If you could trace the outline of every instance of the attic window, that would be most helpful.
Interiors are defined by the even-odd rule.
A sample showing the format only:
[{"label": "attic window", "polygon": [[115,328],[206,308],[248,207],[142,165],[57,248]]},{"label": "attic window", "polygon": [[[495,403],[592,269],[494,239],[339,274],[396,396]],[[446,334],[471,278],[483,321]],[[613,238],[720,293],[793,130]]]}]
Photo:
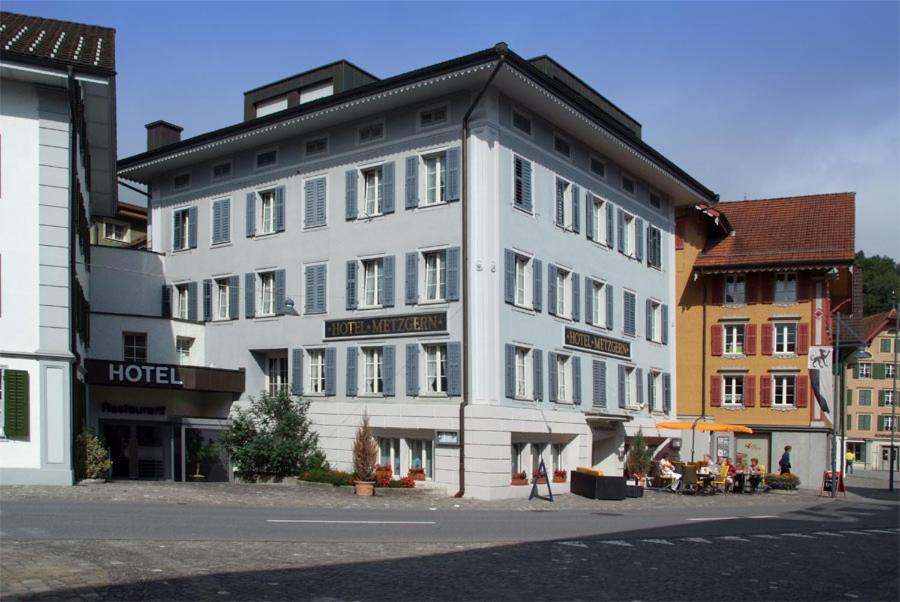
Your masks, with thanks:
[{"label": "attic window", "polygon": [[379,122],[377,123],[371,124],[361,127],[358,131],[358,140],[360,144],[364,144],[376,141],[384,138],[384,122]]},{"label": "attic window", "polygon": [[623,191],[631,195],[635,195],[636,187],[635,181],[626,175],[622,175],[621,186]]},{"label": "attic window", "polygon": [[321,137],[309,140],[305,144],[305,152],[307,156],[318,155],[327,152],[328,146],[328,137]]},{"label": "attic window", "polygon": [[420,127],[430,127],[445,122],[447,119],[447,106],[441,106],[421,111],[419,114],[419,123]]},{"label": "attic window", "polygon": [[256,155],[256,168],[258,169],[276,165],[278,160],[277,150],[275,149],[261,152]]},{"label": "attic window", "polygon": [[231,176],[232,167],[232,163],[229,161],[220,163],[213,166],[212,171],[212,179],[218,179],[225,178]]},{"label": "attic window", "polygon": [[554,150],[558,153],[568,158],[572,157],[571,156],[571,145],[568,141],[561,137],[555,134],[554,139]]},{"label": "attic window", "polygon": [[256,104],[256,117],[260,117],[281,111],[288,108],[288,101],[286,96],[280,97],[260,102]]},{"label": "attic window", "polygon": [[650,197],[650,202],[651,206],[657,209],[662,209],[662,197],[658,194],[654,192],[651,192]]},{"label": "attic window", "polygon": [[186,189],[190,186],[191,178],[190,173],[187,173],[178,175],[173,178],[173,188],[176,190]]},{"label": "attic window", "polygon": [[531,120],[520,112],[514,110],[512,113],[513,118],[512,119],[513,126],[526,134],[530,136],[532,132],[532,127]]},{"label": "attic window", "polygon": [[591,157],[590,162],[590,168],[593,173],[601,178],[605,178],[606,172],[606,166],[604,162],[599,159],[595,157]]},{"label": "attic window", "polygon": [[334,92],[333,80],[329,79],[300,89],[300,96],[299,103],[303,104],[332,95]]}]

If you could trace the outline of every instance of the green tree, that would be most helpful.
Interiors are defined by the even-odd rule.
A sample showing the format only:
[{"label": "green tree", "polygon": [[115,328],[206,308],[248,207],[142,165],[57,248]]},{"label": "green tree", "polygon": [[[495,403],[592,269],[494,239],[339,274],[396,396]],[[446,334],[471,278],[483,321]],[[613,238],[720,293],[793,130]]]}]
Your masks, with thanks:
[{"label": "green tree", "polygon": [[308,414],[308,403],[293,399],[287,393],[271,396],[264,393],[257,398],[251,398],[250,408],[237,410],[228,429],[220,437],[219,444],[230,456],[240,475],[251,478],[263,475],[282,477],[298,475],[305,471],[326,466],[325,457],[318,445],[318,435],[312,431]]},{"label": "green tree", "polygon": [[647,476],[651,467],[652,453],[648,446],[640,428],[632,441],[626,460],[626,469],[629,475],[638,475]]},{"label": "green tree", "polygon": [[867,258],[863,251],[859,251],[856,256],[856,263],[863,269],[864,315],[870,315],[890,310],[893,306],[894,301],[893,294],[895,290],[900,296],[900,263],[895,262],[891,257],[876,255]]}]

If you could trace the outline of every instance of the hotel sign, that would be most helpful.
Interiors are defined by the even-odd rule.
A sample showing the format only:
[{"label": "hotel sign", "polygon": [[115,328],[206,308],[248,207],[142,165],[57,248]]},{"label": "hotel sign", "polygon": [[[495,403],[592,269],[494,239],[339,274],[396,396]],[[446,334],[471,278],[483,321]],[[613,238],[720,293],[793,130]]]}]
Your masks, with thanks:
[{"label": "hotel sign", "polygon": [[565,330],[565,345],[579,348],[594,352],[626,359],[630,359],[631,355],[631,342],[620,340],[588,332],[582,331],[567,327]]},{"label": "hotel sign", "polygon": [[434,313],[410,314],[382,317],[377,317],[341,320],[325,320],[325,339],[355,337],[372,337],[409,334],[443,332],[447,331],[447,312],[436,312]]},{"label": "hotel sign", "polygon": [[88,384],[96,385],[158,388],[221,392],[242,393],[245,387],[245,374],[243,370],[232,370],[182,365],[139,363],[106,360],[88,359],[86,363]]}]

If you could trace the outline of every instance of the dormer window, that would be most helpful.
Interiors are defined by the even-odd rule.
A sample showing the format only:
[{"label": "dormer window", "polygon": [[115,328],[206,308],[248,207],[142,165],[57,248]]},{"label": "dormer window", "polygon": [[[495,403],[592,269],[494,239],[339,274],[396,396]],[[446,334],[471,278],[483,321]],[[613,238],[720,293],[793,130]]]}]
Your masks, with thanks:
[{"label": "dormer window", "polygon": [[284,110],[288,108],[288,101],[286,96],[282,96],[260,102],[256,104],[256,117],[258,118]]},{"label": "dormer window", "polygon": [[334,91],[333,80],[328,80],[307,86],[300,89],[300,93],[299,104],[303,104],[332,95]]},{"label": "dormer window", "polygon": [[384,122],[379,122],[360,127],[358,131],[358,140],[359,144],[365,144],[377,141],[384,138]]}]

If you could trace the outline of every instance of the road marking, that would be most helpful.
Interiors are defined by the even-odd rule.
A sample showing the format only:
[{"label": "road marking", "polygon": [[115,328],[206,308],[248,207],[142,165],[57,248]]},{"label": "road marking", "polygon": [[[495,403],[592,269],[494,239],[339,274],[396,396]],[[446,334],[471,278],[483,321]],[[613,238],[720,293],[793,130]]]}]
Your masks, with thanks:
[{"label": "road marking", "polygon": [[388,521],[366,520],[318,520],[296,519],[266,519],[270,523],[301,523],[324,524],[357,524],[388,525],[436,525],[435,521]]},{"label": "road marking", "polygon": [[836,537],[844,537],[844,536],[838,533],[825,531],[817,531],[819,532],[814,532],[815,535],[827,536]]},{"label": "road marking", "polygon": [[800,538],[815,539],[813,536],[800,533],[792,532],[788,533],[781,533],[780,535],[784,536]]},{"label": "road marking", "polygon": [[685,520],[690,521],[709,521],[730,520],[735,520],[740,517],[705,517],[703,518],[689,518]]},{"label": "road marking", "polygon": [[890,534],[891,535],[895,534],[895,531],[884,529],[866,529],[866,531],[874,533]]},{"label": "road marking", "polygon": [[623,540],[599,540],[598,543],[627,547],[633,547],[632,544],[627,542]]},{"label": "road marking", "polygon": [[774,535],[768,534],[755,534],[750,536],[763,539],[778,540],[779,538],[780,537]]},{"label": "road marking", "polygon": [[576,541],[558,541],[554,544],[568,546],[580,548],[589,548],[585,543]]},{"label": "road marking", "polygon": [[719,539],[729,541],[736,541],[749,542],[750,540],[737,536],[721,536],[716,538]]},{"label": "road marking", "polygon": [[845,533],[855,534],[859,535],[872,536],[872,534],[861,531],[851,530],[843,530],[840,532]]},{"label": "road marking", "polygon": [[777,516],[775,515],[758,515],[754,516],[749,516],[745,518],[754,519],[762,519],[773,518],[777,518]]},{"label": "road marking", "polygon": [[692,537],[688,538],[684,538],[681,540],[685,541],[697,543],[702,543],[711,544],[713,543],[709,540],[701,537]]},{"label": "road marking", "polygon": [[673,543],[667,540],[663,539],[644,539],[640,540],[640,541],[648,543],[652,543],[664,545],[674,545]]}]

